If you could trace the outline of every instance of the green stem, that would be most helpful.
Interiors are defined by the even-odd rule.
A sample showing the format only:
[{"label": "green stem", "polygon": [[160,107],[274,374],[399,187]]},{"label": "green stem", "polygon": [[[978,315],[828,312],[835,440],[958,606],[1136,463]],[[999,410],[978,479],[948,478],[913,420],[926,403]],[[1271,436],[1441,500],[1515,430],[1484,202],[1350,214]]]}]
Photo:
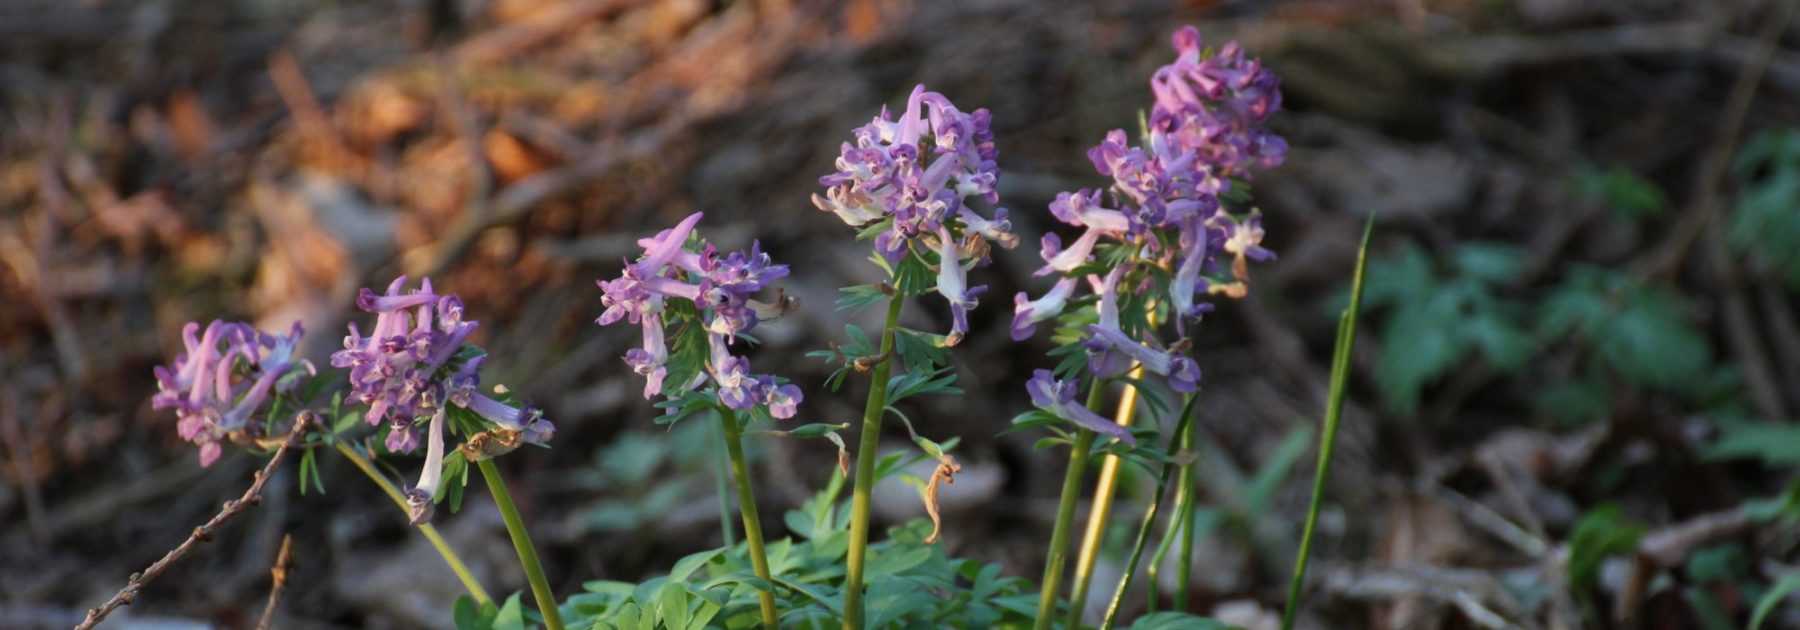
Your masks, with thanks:
[{"label": "green stem", "polygon": [[[1176,578],[1176,590],[1170,609],[1179,612],[1185,612],[1190,589],[1191,567],[1196,533],[1195,512],[1195,496],[1197,485],[1194,476],[1194,465],[1191,461],[1182,465],[1178,472],[1181,476],[1178,488],[1177,504],[1182,511],[1180,515],[1181,531]],[[1194,448],[1194,432],[1191,430],[1183,436],[1182,449],[1192,452]]]},{"label": "green stem", "polygon": [[717,493],[720,512],[722,542],[724,547],[729,548],[735,546],[735,535],[730,514],[729,482],[727,478],[727,470],[729,458],[728,450],[724,444],[725,439],[723,431],[712,439],[715,448],[727,457],[718,460],[714,469]]},{"label": "green stem", "polygon": [[890,298],[881,337],[879,360],[874,368],[864,413],[857,455],[853,489],[852,511],[846,582],[844,594],[844,629],[859,630],[863,627],[863,585],[866,551],[870,526],[871,497],[878,451],[881,425],[887,404],[888,381],[890,377],[895,333],[904,298],[897,293]]},{"label": "green stem", "polygon": [[1374,218],[1373,212],[1367,219],[1354,273],[1349,303],[1339,318],[1323,429],[1310,499],[1297,556],[1295,569],[1290,583],[1282,621],[1282,630],[1291,630],[1297,613],[1310,551],[1340,419],[1350,367],[1350,354],[1355,342],[1356,320],[1362,294],[1367,251]]},{"label": "green stem", "polygon": [[[1077,501],[1080,494],[1089,452],[1097,435],[1093,431],[1079,429],[1071,448],[1070,460],[1061,492],[1058,510],[1046,559],[1046,567],[1041,587],[1040,598],[1034,630],[1048,630],[1052,625],[1059,587],[1066,561],[1072,524]],[[1097,379],[1090,386],[1087,402],[1089,410],[1097,410],[1104,399],[1103,383]],[[1078,615],[1083,603],[1071,601],[1072,615]]]},{"label": "green stem", "polygon": [[[1131,583],[1153,527],[1160,504],[1164,499],[1172,477],[1179,467],[1165,463],[1152,500],[1146,508],[1133,547],[1119,583],[1109,604],[1102,622],[1101,630],[1109,630],[1114,627],[1122,603]],[[1170,442],[1171,450],[1182,443],[1185,435],[1191,431],[1194,405],[1198,397],[1190,395],[1184,409],[1180,423]]]},{"label": "green stem", "polygon": [[550,588],[537,553],[521,516],[511,497],[506,485],[492,459],[482,459],[477,464],[501,513],[513,545],[528,579],[533,596],[543,617],[547,630],[563,630],[563,625],[554,596]]},{"label": "green stem", "polygon": [[[724,439],[737,487],[739,507],[750,557],[755,575],[767,583],[774,584],[764,549],[757,505],[749,476],[747,464],[741,444],[737,413],[721,405],[717,410]],[[779,626],[773,593],[760,589],[758,593],[763,626],[769,630],[773,630]]]},{"label": "green stem", "polygon": [[[432,524],[424,523],[416,526],[421,533],[436,550],[478,605],[492,604],[492,599],[457,554],[450,547]],[[380,473],[369,460],[343,441],[334,441],[333,445],[337,451],[350,461],[373,482],[406,514],[410,514],[409,504],[401,491]]]},{"label": "green stem", "polygon": [[[1160,575],[1168,553],[1178,537],[1185,541],[1191,541],[1192,498],[1192,463],[1182,463],[1177,471],[1178,478],[1174,508],[1176,516],[1171,520],[1147,567],[1148,611],[1155,612],[1159,603]],[[1184,556],[1177,566],[1178,585],[1173,610],[1182,611],[1185,607],[1186,587],[1189,565]],[[1179,436],[1179,452],[1192,453],[1192,430]]]}]

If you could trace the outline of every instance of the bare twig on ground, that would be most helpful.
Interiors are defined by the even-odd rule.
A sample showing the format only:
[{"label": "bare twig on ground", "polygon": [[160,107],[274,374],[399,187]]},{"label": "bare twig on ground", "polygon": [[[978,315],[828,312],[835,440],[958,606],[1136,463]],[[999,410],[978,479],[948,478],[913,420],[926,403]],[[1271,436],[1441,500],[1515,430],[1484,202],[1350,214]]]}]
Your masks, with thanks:
[{"label": "bare twig on ground", "polygon": [[1423,596],[1440,604],[1453,606],[1471,621],[1482,627],[1491,628],[1531,627],[1522,605],[1509,595],[1498,579],[1487,571],[1427,566],[1414,566],[1384,569],[1355,569],[1339,568],[1325,572],[1322,582],[1325,590],[1337,596],[1353,599],[1387,600],[1400,597]]},{"label": "bare twig on ground", "polygon": [[309,423],[306,415],[297,418],[287,438],[261,470],[257,472],[251,485],[239,499],[225,501],[221,510],[204,524],[198,527],[180,544],[144,570],[131,575],[126,586],[101,606],[89,610],[83,622],[76,626],[74,630],[90,630],[120,606],[131,605],[144,586],[158,577],[172,565],[190,552],[201,543],[210,540],[216,530],[229,520],[261,501],[261,492],[266,482],[281,463],[290,447],[296,444]]},{"label": "bare twig on ground", "polygon": [[1651,532],[1641,539],[1624,587],[1615,602],[1614,619],[1623,625],[1631,622],[1640,609],[1647,589],[1657,571],[1681,565],[1693,550],[1719,540],[1740,534],[1753,525],[1753,521],[1742,507],[1707,514]]},{"label": "bare twig on ground", "polygon": [[553,4],[517,22],[472,38],[455,48],[452,54],[457,63],[488,63],[508,59],[559,34],[570,30],[633,4],[633,0],[582,0]]},{"label": "bare twig on ground", "polygon": [[291,567],[291,534],[284,534],[275,562],[270,571],[272,579],[269,598],[257,627],[258,630],[270,630],[283,591],[286,585],[289,571]]}]

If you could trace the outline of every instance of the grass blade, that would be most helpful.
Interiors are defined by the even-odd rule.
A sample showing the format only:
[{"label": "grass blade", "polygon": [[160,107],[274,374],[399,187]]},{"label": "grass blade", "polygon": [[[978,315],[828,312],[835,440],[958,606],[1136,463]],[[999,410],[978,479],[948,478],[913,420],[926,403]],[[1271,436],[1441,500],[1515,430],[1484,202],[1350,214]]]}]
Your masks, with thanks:
[{"label": "grass blade", "polygon": [[1323,495],[1347,386],[1351,350],[1354,346],[1357,316],[1363,289],[1368,246],[1373,226],[1374,216],[1372,212],[1366,220],[1353,277],[1349,303],[1340,315],[1330,377],[1327,404],[1312,491],[1282,620],[1282,630],[1291,630],[1299,607],[1308,559]]}]

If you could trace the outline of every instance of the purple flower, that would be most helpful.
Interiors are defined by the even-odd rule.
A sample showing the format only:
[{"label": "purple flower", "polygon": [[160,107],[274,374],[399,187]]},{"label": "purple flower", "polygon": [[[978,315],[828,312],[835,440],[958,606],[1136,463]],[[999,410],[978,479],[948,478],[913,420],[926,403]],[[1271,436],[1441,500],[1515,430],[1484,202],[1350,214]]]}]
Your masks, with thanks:
[{"label": "purple flower", "polygon": [[1176,61],[1155,71],[1150,84],[1156,99],[1150,113],[1151,129],[1169,134],[1174,143],[1197,153],[1200,160],[1216,167],[1226,176],[1247,176],[1250,167],[1273,168],[1283,161],[1287,148],[1285,141],[1262,126],[1281,105],[1279,79],[1254,59],[1247,59],[1237,42],[1228,42],[1210,57],[1202,59],[1200,36],[1192,26],[1179,30],[1171,39],[1178,54]]},{"label": "purple flower", "polygon": [[749,250],[720,255],[712,244],[702,241],[695,252],[685,247],[702,214],[694,213],[672,229],[638,242],[645,252],[636,262],[627,262],[620,278],[599,282],[607,310],[595,321],[604,326],[626,319],[643,327],[643,347],[629,350],[624,358],[634,371],[646,378],[644,393],[646,400],[664,393],[668,358],[663,313],[666,300],[686,300],[701,312],[699,324],[708,336],[709,352],[704,372],[692,382],[671,384],[682,391],[699,386],[709,377],[714,383],[719,401],[733,409],[746,409],[765,404],[776,418],[792,417],[802,397],[797,386],[776,386],[773,377],[750,373],[748,359],[731,354],[729,347],[739,333],[750,331],[764,318],[779,315],[778,305],[760,302],[754,297],[790,271],[786,265],[777,264],[754,242]]},{"label": "purple flower", "polygon": [[1135,445],[1135,438],[1123,427],[1100,416],[1076,401],[1078,386],[1076,382],[1056,379],[1050,370],[1036,369],[1026,386],[1033,405],[1060,418],[1073,422],[1080,427],[1118,440],[1127,444]]},{"label": "purple flower", "polygon": [[1032,336],[1038,323],[1055,317],[1061,313],[1077,284],[1077,278],[1066,277],[1061,279],[1043,296],[1035,300],[1028,300],[1026,293],[1021,291],[1015,295],[1015,314],[1011,329],[1011,336],[1014,341],[1022,341]]},{"label": "purple flower", "polygon": [[977,297],[986,291],[986,286],[967,287],[966,272],[961,263],[958,244],[950,235],[946,228],[939,227],[939,249],[940,261],[937,286],[937,292],[949,302],[952,311],[953,327],[946,340],[946,345],[955,346],[966,335],[968,328],[967,313],[978,305]]},{"label": "purple flower", "polygon": [[152,398],[153,409],[176,409],[178,435],[198,446],[201,465],[210,466],[222,453],[221,441],[234,432],[248,429],[250,417],[266,402],[271,392],[291,386],[293,380],[285,378],[298,368],[315,375],[314,365],[293,355],[304,329],[296,321],[286,337],[260,332],[248,324],[217,321],[210,322],[202,335],[198,324],[191,322],[183,328],[184,351],[168,367],[158,366],[153,371],[159,390]]},{"label": "purple flower", "polygon": [[780,419],[790,418],[796,414],[798,405],[804,398],[801,390],[797,385],[789,384],[777,384],[772,377],[764,376],[759,378],[759,386],[763,393],[763,402],[768,408],[771,416]]},{"label": "purple flower", "polygon": [[429,521],[432,514],[433,500],[440,484],[444,452],[443,426],[446,407],[439,407],[432,417],[428,426],[427,454],[417,483],[406,492],[411,524],[418,525]]},{"label": "purple flower", "polygon": [[[491,413],[498,403],[476,393],[482,356],[457,360],[457,354],[479,322],[464,320],[464,306],[459,297],[434,293],[429,279],[422,280],[418,289],[403,294],[406,278],[402,276],[393,280],[382,295],[364,288],[357,301],[359,307],[378,315],[370,336],[363,336],[354,321],[349,326],[350,334],[345,338],[344,349],[332,354],[332,366],[350,369],[351,398],[369,407],[364,419],[373,426],[386,421],[390,431],[384,443],[391,452],[410,452],[418,446],[417,422],[450,404],[478,411],[483,404]],[[530,422],[498,420],[492,413],[480,414],[513,431],[527,431]]]},{"label": "purple flower", "polygon": [[[996,208],[990,220],[968,206],[974,198],[992,206],[999,202],[997,156],[988,110],[961,111],[945,96],[916,85],[903,112],[896,120],[885,107],[869,124],[854,130],[855,143],[842,144],[835,171],[819,179],[826,192],[812,197],[819,210],[831,212],[853,227],[888,220],[892,224],[874,237],[875,252],[891,265],[900,262],[915,239],[937,237],[941,257],[939,292],[950,301],[954,328],[948,337],[952,345],[966,335],[968,311],[974,308],[980,287],[966,289],[964,258],[986,260],[988,241],[1009,248],[1018,244],[1004,208]],[[956,252],[947,257],[941,255],[952,248]],[[971,242],[966,246],[954,246],[964,240]]]}]

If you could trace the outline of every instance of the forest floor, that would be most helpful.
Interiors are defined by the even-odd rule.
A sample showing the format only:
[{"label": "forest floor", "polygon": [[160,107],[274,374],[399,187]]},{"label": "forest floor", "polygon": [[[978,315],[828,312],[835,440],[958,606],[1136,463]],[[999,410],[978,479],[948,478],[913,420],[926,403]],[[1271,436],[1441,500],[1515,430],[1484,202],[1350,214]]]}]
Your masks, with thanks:
[{"label": "forest floor", "polygon": [[[593,279],[615,275],[638,235],[704,209],[711,239],[734,248],[755,240],[795,271],[785,286],[804,308],[762,330],[757,362],[809,387],[805,421],[844,421],[860,413],[860,384],[832,396],[819,387],[830,366],[803,356],[880,314],[834,312],[835,288],[878,280],[864,243],[808,201],[852,129],[920,83],[994,115],[1003,198],[1025,243],[971,276],[991,288],[955,361],[965,396],[909,402],[920,434],[962,438],[963,477],[945,489],[946,550],[1038,576],[1063,463],[1024,434],[1000,434],[1027,402],[1022,383],[1050,345],[1007,339],[1008,295],[1044,288],[1030,276],[1055,193],[1100,184],[1084,152],[1111,128],[1134,128],[1152,70],[1170,60],[1169,33],[1191,22],[1215,45],[1235,38],[1281,77],[1286,106],[1272,124],[1292,145],[1288,163],[1253,182],[1278,261],[1261,268],[1249,299],[1219,304],[1195,340],[1204,373],[1202,496],[1219,523],[1202,545],[1196,607],[1260,630],[1278,613],[1304,509],[1335,326],[1365,215],[1376,213],[1371,292],[1303,628],[1713,628],[1747,619],[1758,596],[1800,560],[1793,520],[1765,520],[1752,500],[1783,492],[1800,452],[1778,446],[1800,407],[1799,226],[1783,221],[1800,186],[1800,142],[1772,133],[1800,119],[1800,36],[1788,24],[1792,2],[1532,1],[1035,2],[518,0],[337,3],[23,0],[0,4],[0,479],[0,628],[67,627],[242,490],[257,460],[237,454],[206,470],[147,399],[187,320],[248,319],[269,330],[307,322],[305,354],[319,363],[337,345],[357,290],[406,272],[461,294],[493,354],[486,373],[544,407],[560,428],[554,447],[506,462],[559,592],[591,579],[641,579],[718,540],[712,461],[701,432],[662,429],[619,358],[638,333],[593,325],[602,307]],[[292,468],[276,475],[263,502],[142,593],[129,618],[248,627],[259,613],[282,534],[293,534],[296,556],[281,628],[442,627],[460,587],[378,493],[342,461],[321,460],[326,493],[301,494]],[[837,455],[824,443],[766,440],[756,448],[769,530],[831,473]],[[439,524],[496,592],[522,589],[497,511],[478,497]],[[876,501],[888,524],[923,515],[913,491],[896,485]],[[917,328],[948,329],[938,308],[908,310]],[[1131,478],[1122,501],[1142,505],[1150,479]],[[1764,627],[1800,627],[1792,609]]]}]

